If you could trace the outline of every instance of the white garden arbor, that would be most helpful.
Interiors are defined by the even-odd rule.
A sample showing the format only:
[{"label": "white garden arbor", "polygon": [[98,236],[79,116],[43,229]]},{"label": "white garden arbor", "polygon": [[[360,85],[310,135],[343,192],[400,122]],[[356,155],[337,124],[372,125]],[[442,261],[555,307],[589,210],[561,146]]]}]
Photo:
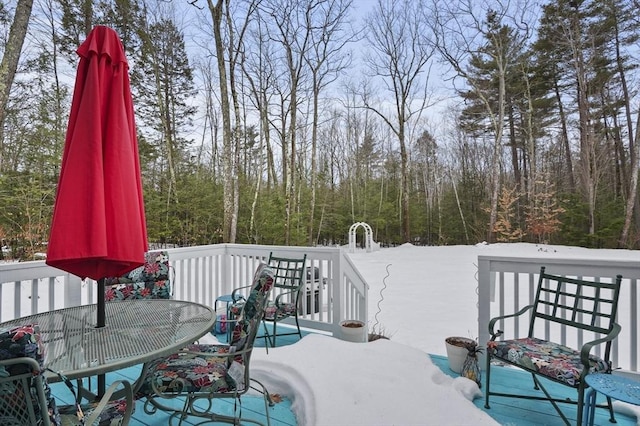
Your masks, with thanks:
[{"label": "white garden arbor", "polygon": [[365,248],[367,252],[375,251],[379,249],[379,244],[373,241],[373,234],[372,229],[367,223],[363,222],[359,222],[352,224],[349,230],[349,252],[355,252],[357,236],[357,232],[360,227],[364,228]]}]

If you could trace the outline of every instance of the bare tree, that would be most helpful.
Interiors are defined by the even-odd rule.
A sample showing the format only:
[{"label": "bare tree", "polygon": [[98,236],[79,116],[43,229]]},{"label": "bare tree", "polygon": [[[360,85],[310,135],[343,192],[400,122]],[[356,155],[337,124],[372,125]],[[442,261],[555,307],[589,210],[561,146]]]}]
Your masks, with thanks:
[{"label": "bare tree", "polygon": [[311,246],[318,242],[314,237],[314,216],[316,205],[317,151],[318,131],[320,116],[320,94],[327,86],[336,80],[340,72],[349,65],[349,56],[344,52],[344,48],[354,37],[344,33],[348,10],[351,4],[351,0],[330,0],[318,3],[317,11],[310,17],[314,22],[310,23],[313,30],[311,34],[311,43],[309,55],[305,59],[310,70],[312,83],[312,114],[311,147],[311,161],[310,178],[311,194],[308,231],[308,241]]},{"label": "bare tree", "polygon": [[233,139],[231,121],[230,98],[228,90],[228,81],[226,69],[224,43],[222,27],[222,21],[224,14],[224,0],[217,0],[214,5],[214,0],[207,0],[208,5],[212,20],[216,55],[217,59],[222,121],[223,155],[222,154],[223,169],[223,242],[231,243],[235,242],[235,230],[232,225],[238,221],[235,216],[234,196],[234,170],[235,172],[234,160]]},{"label": "bare tree", "polygon": [[235,120],[232,137],[233,159],[235,179],[232,179],[232,204],[229,217],[230,221],[229,226],[229,242],[235,242],[237,233],[237,228],[239,204],[239,186],[238,177],[240,173],[240,154],[241,134],[247,134],[241,130],[246,120],[243,119],[241,112],[236,80],[237,68],[242,56],[245,35],[249,27],[250,21],[259,3],[259,0],[254,0],[247,2],[243,15],[237,26],[229,6],[231,1],[227,0],[225,12],[228,36],[227,53],[229,87],[233,108]]},{"label": "bare tree", "polygon": [[429,36],[429,28],[423,19],[423,1],[398,0],[386,1],[379,0],[374,11],[366,19],[367,32],[366,37],[371,47],[371,54],[367,59],[367,64],[372,76],[381,78],[386,88],[393,96],[393,112],[387,112],[382,106],[374,105],[369,96],[363,96],[364,106],[372,111],[382,119],[395,135],[399,144],[401,160],[401,201],[402,237],[404,242],[411,241],[409,210],[410,195],[409,190],[409,167],[407,143],[407,127],[412,120],[417,120],[424,111],[430,106],[429,87],[428,83],[431,64],[435,50]]},{"label": "bare tree", "polygon": [[[275,183],[276,177],[270,138],[269,110],[270,96],[268,88],[274,79],[273,62],[270,58],[270,52],[268,42],[268,36],[265,30],[263,21],[258,19],[255,24],[255,28],[249,34],[251,40],[247,43],[249,47],[243,51],[243,58],[240,62],[249,90],[250,101],[258,112],[259,120],[259,150],[260,154],[258,169],[263,171],[266,163],[267,177],[267,184]],[[262,177],[261,172],[256,178],[255,187],[249,223],[249,237],[257,243],[256,222],[255,218],[259,195],[262,184]]]},{"label": "bare tree", "polygon": [[33,4],[33,0],[18,0],[13,20],[6,45],[5,45],[2,59],[0,63],[0,170],[2,170],[3,134],[6,107],[17,69],[31,14]]},{"label": "bare tree", "polygon": [[283,150],[283,163],[285,206],[285,244],[290,244],[292,227],[292,218],[296,208],[295,188],[296,184],[296,165],[298,142],[298,112],[304,81],[308,73],[306,62],[310,47],[311,39],[313,18],[315,11],[323,1],[319,0],[309,0],[301,1],[293,0],[281,1],[272,0],[263,2],[261,12],[271,20],[269,32],[272,41],[279,47],[287,81],[286,88],[280,92],[281,124],[280,130]]}]

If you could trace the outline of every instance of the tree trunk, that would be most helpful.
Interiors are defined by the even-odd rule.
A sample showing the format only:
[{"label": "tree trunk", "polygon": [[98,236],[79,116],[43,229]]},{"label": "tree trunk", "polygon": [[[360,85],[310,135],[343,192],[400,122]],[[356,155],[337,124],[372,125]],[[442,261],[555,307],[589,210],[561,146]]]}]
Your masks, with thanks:
[{"label": "tree trunk", "polygon": [[229,229],[229,243],[236,243],[239,202],[239,186],[240,148],[241,128],[240,123],[244,122],[241,116],[238,97],[235,82],[235,69],[237,57],[234,52],[235,47],[233,27],[229,7],[229,3],[227,0],[226,7],[227,24],[229,31],[229,44],[228,48],[229,54],[229,85],[235,120],[235,124],[232,135],[233,140],[232,144],[235,155],[234,159],[233,176],[231,190],[233,194],[232,199],[232,204],[230,208]]},{"label": "tree trunk", "polygon": [[223,211],[223,242],[227,243],[231,243],[235,242],[235,233],[232,228],[234,221],[234,178],[234,157],[231,124],[231,119],[224,51],[223,38],[221,28],[224,0],[220,0],[214,5],[212,0],[208,0],[208,5],[212,18],[219,79],[220,96],[223,124]]},{"label": "tree trunk", "polygon": [[573,164],[568,132],[567,120],[562,101],[562,97],[557,79],[554,79],[554,92],[558,107],[558,110],[561,127],[562,144],[563,148],[566,166],[566,173],[569,189],[568,187],[569,192],[573,192],[576,186],[573,174]]},{"label": "tree trunk", "polygon": [[[499,84],[498,103],[497,107],[498,109],[497,116],[491,116],[494,121],[495,137],[492,160],[491,187],[491,196],[490,217],[488,239],[491,243],[495,242],[495,228],[497,221],[498,202],[500,189],[500,162],[502,151],[502,139],[504,131],[505,105],[506,81],[505,82],[506,70],[504,62],[500,60],[505,58],[497,58],[496,63],[498,67],[498,80]],[[491,113],[489,102],[487,101],[487,107]]]},{"label": "tree trunk", "polygon": [[[637,202],[637,194],[639,174],[640,164],[639,151],[635,143],[630,153],[631,164],[629,188],[629,196],[628,196],[625,208],[625,218],[620,240],[619,246],[633,248],[634,244],[628,244],[633,215],[634,207]],[[636,141],[640,138],[640,112],[638,112],[635,137]]]},{"label": "tree trunk", "polygon": [[[633,129],[631,107],[631,98],[629,94],[621,51],[619,35],[616,28],[616,64],[622,87],[627,127],[630,164],[629,167],[629,173],[625,173],[624,149],[620,151],[621,158],[620,165],[623,178],[623,185],[625,185],[627,200],[625,208],[625,216],[623,228],[621,235],[619,246],[633,248],[633,244],[629,245],[629,234],[634,214],[639,215],[637,194],[639,161],[638,154],[637,141],[640,136],[638,133],[640,125],[640,111],[638,114],[638,120],[636,126],[635,135]],[[629,175],[628,182],[624,179],[627,174]]]},{"label": "tree trunk", "polygon": [[409,216],[409,176],[408,157],[405,139],[405,118],[402,113],[398,123],[399,127],[398,137],[400,146],[401,164],[401,222],[403,242],[410,242],[411,240]]},{"label": "tree trunk", "polygon": [[5,113],[11,89],[17,69],[22,48],[25,38],[29,22],[33,4],[33,0],[18,0],[16,8],[13,22],[11,26],[3,57],[0,63],[0,172],[3,168],[2,159],[4,134],[3,129],[4,129]]},{"label": "tree trunk", "polygon": [[309,218],[308,233],[308,242],[310,246],[314,246],[317,244],[317,240],[314,241],[314,222],[315,218],[314,216],[316,204],[316,187],[317,151],[318,117],[318,108],[319,90],[316,82],[314,82],[313,99],[313,113],[311,141],[311,165],[310,176],[311,194]]}]

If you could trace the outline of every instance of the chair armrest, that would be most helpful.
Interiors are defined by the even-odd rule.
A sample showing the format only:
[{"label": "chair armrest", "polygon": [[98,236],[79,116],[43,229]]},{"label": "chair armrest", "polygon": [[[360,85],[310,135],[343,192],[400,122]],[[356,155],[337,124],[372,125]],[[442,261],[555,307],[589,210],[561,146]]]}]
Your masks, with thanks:
[{"label": "chair armrest", "polygon": [[[211,357],[213,353],[218,358],[226,358],[235,357],[239,355],[243,355],[252,351],[253,347],[249,348],[232,352],[223,353],[215,352],[216,353],[208,352],[203,352],[195,351],[187,349],[180,351],[180,353],[186,353],[193,354],[205,357]],[[228,346],[226,345],[209,345],[212,346]]]},{"label": "chair armrest", "polygon": [[[223,353],[201,352],[193,350],[189,350],[187,349],[180,352],[182,353],[186,353],[207,358],[214,356],[217,358],[221,358],[230,359],[229,361],[224,361],[231,363],[236,357],[241,357],[243,361],[242,362],[246,368],[245,372],[248,373],[248,368],[249,362],[248,358],[253,350],[253,346],[249,347],[251,348],[246,348],[232,352]],[[248,382],[249,378],[248,374],[245,374],[245,385],[249,386]],[[219,345],[210,345],[213,346],[221,346]]]},{"label": "chair armrest", "polygon": [[133,412],[134,403],[132,387],[129,381],[123,379],[121,380],[114,381],[111,385],[105,392],[105,393],[95,408],[87,418],[85,418],[85,424],[93,425],[105,408],[118,387],[122,384],[125,397],[126,407],[122,424],[128,424],[129,421]]},{"label": "chair armrest", "polygon": [[245,297],[239,292],[242,290],[250,289],[252,285],[248,285],[246,286],[238,287],[232,291],[231,296],[234,304],[235,303],[239,301],[244,300],[245,300]]},{"label": "chair armrest", "polygon": [[24,364],[28,366],[31,370],[31,374],[38,374],[41,370],[40,364],[34,359],[25,355],[24,357],[11,358],[2,360],[0,362],[0,366],[7,366],[19,364]]},{"label": "chair armrest", "polygon": [[280,308],[282,303],[281,300],[284,297],[291,295],[295,295],[294,297],[296,300],[294,304],[297,300],[297,297],[299,293],[299,289],[293,289],[295,290],[287,291],[283,292],[278,295],[275,300],[275,304],[277,308]]},{"label": "chair armrest", "polygon": [[[601,338],[585,343],[582,347],[580,353],[581,361],[584,367],[582,378],[588,374],[590,366],[589,357],[592,348],[603,343],[611,341],[617,337],[621,330],[620,324],[614,323],[611,332]],[[607,352],[605,361],[609,362],[608,358],[608,354]]]},{"label": "chair armrest", "polygon": [[528,311],[533,308],[533,305],[527,305],[516,313],[495,317],[490,320],[488,327],[489,332],[491,336],[491,341],[493,341],[504,333],[501,329],[496,331],[494,329],[496,323],[501,320],[518,316],[522,315]]},{"label": "chair armrest", "polygon": [[[91,414],[85,417],[83,424],[92,425],[97,422],[107,406],[112,401],[124,399],[126,404],[122,419],[122,425],[128,424],[133,413],[135,402],[133,388],[131,384],[128,380],[122,379],[113,382],[105,392],[98,403],[90,403],[89,407]],[[77,393],[70,379],[59,372],[47,369],[61,380],[67,387],[74,397],[74,405],[59,406],[60,411],[68,414],[72,413],[77,416],[81,415],[80,409],[87,406],[80,403],[83,397],[82,379],[78,379],[78,388]],[[146,371],[146,362],[143,368],[143,372]],[[124,389],[117,389],[120,385]],[[91,399],[95,398],[92,394]]]}]

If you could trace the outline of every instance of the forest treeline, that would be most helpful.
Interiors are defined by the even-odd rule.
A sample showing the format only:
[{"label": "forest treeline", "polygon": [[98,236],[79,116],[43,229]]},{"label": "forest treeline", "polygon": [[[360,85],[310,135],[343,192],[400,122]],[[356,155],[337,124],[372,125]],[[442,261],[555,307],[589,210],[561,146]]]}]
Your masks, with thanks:
[{"label": "forest treeline", "polygon": [[640,248],[640,215],[638,177],[640,19],[637,0],[553,0],[548,2],[449,0],[36,0],[0,1],[0,201],[0,238],[16,257],[27,259],[45,250],[59,173],[77,61],[76,49],[95,25],[108,25],[119,33],[127,53],[136,118],[149,241],[160,244],[193,245],[226,242],[297,245],[345,245],[350,224],[367,221],[380,244],[472,244],[478,242],[520,241],[614,248]]}]

